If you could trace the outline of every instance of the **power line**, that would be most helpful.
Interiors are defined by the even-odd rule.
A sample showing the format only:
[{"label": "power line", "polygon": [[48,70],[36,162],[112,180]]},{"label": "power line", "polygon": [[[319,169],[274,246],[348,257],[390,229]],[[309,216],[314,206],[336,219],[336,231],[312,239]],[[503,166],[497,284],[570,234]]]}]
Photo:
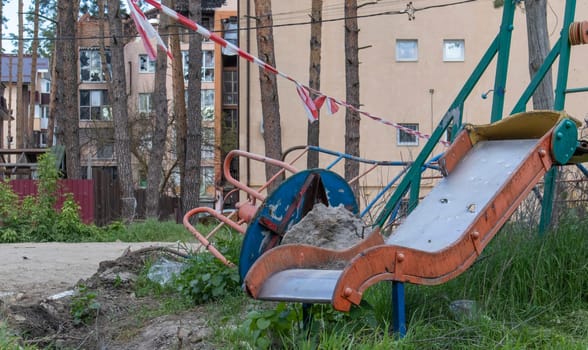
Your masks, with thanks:
[{"label": "power line", "polygon": [[[347,20],[348,19],[357,19],[377,17],[381,16],[404,15],[410,15],[409,5],[412,9],[412,13],[433,9],[460,5],[478,1],[480,0],[461,0],[449,3],[435,5],[431,5],[420,8],[416,8],[412,7],[412,1],[405,10],[395,10],[379,12],[354,16],[345,16],[321,20],[316,22],[310,21],[304,21],[278,24],[274,24],[270,26],[264,26],[242,27],[233,30],[244,31],[270,28],[278,28],[299,26],[308,25],[315,23],[327,23]],[[29,37],[20,39],[16,37],[2,37],[1,40],[6,41],[21,40],[25,41],[40,40],[50,41],[69,40],[92,40],[109,39],[113,36],[93,36],[70,38],[44,37],[35,38]],[[165,37],[178,36],[187,35],[184,33],[180,33],[178,34],[161,34],[160,36]],[[118,38],[134,38],[139,37],[136,35],[122,35]],[[188,33],[188,35],[199,35],[196,33]],[[223,32],[210,30],[210,32]]]}]

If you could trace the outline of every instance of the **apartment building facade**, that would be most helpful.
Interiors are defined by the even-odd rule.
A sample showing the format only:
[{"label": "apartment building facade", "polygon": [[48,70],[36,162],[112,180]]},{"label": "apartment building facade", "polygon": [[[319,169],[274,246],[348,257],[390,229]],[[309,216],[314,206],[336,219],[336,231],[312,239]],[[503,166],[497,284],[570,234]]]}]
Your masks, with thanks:
[{"label": "apartment building facade", "polygon": [[[209,40],[202,43],[202,107],[203,127],[201,195],[204,201],[212,203],[220,184],[222,157],[229,141],[237,138],[237,58],[224,53]],[[96,40],[81,40],[79,46],[80,85],[79,90],[80,142],[82,149],[82,165],[88,169],[87,173],[90,177],[93,167],[111,172],[113,177],[117,177],[114,149],[114,133],[105,78],[102,72],[102,62],[99,48],[100,42]],[[154,111],[153,101],[155,62],[148,59],[141,37],[135,37],[127,43],[124,50],[126,71],[128,109],[131,126],[134,181],[139,188],[146,184],[146,164],[151,146],[150,137],[151,123]],[[237,19],[236,2],[227,0],[221,7],[203,9],[202,25],[223,34],[228,39],[236,36]],[[174,166],[176,157],[174,152],[175,138],[175,127],[170,124],[168,128],[168,142],[164,163],[167,181],[167,193],[176,194],[180,192],[178,171]],[[86,15],[79,20],[80,38],[98,37],[99,21]],[[189,35],[195,35],[184,29],[180,29],[180,43],[183,57],[173,58],[182,60],[185,76],[185,88],[187,88],[187,55]],[[173,110],[171,62],[168,61],[167,85],[170,116]],[[159,14],[153,11],[146,13],[151,23],[157,28]],[[106,40],[106,60],[109,65],[108,39]]]},{"label": "apartment building facade", "polygon": [[[492,1],[477,1],[440,7],[453,2],[437,0],[412,0],[415,18],[400,12],[407,10],[407,2],[381,1],[366,4],[359,9],[359,64],[361,109],[374,115],[426,134],[432,132],[499,31],[502,14],[502,8],[494,8]],[[310,27],[309,20],[311,0],[291,2],[272,1],[276,68],[303,83],[308,83]],[[338,99],[345,100],[344,3],[337,0],[323,0],[321,91]],[[361,118],[360,156],[377,160],[414,160],[426,140],[367,118]],[[240,60],[240,149],[264,154],[258,67]],[[505,114],[511,109],[530,80],[528,65],[525,13],[521,2],[516,10],[508,76],[505,93]],[[294,85],[288,80],[278,78],[279,99],[281,116],[283,149],[306,144],[307,116]],[[463,120],[468,123],[488,123],[490,119],[495,63],[483,75],[464,106]],[[332,150],[344,152],[345,114],[344,107],[330,117],[323,106],[320,121],[320,146]],[[241,48],[257,55],[253,0],[240,0],[240,27],[253,29],[240,31]],[[569,80],[569,87],[588,86],[588,68],[584,63],[588,57],[588,45],[572,47]],[[549,1],[548,28],[552,45],[560,36],[565,0]],[[256,188],[265,182],[264,166],[242,160],[241,165],[241,180]],[[397,167],[383,174],[371,173],[361,185],[368,197],[400,171]],[[567,95],[566,111],[581,120],[588,115],[582,94]],[[576,21],[588,19],[588,2],[577,2]],[[329,165],[333,158],[321,157],[321,166]],[[333,169],[342,174],[342,165]],[[443,146],[438,146],[436,153],[443,152]],[[558,71],[555,67],[553,73],[554,80]]]},{"label": "apartment building facade", "polygon": [[[33,139],[29,147],[34,148],[41,148],[46,146],[47,142],[47,134],[50,84],[49,61],[47,58],[38,58],[36,71],[32,73],[32,57],[29,55],[24,55],[23,62],[22,112],[25,118],[28,118],[31,102],[35,107],[34,112]],[[19,143],[16,124],[17,120],[20,116],[16,115],[17,111],[18,63],[18,55],[14,54],[1,54],[2,73],[0,85],[0,149],[15,149]],[[36,87],[34,102],[30,100],[30,95],[31,83],[34,78]],[[10,162],[8,158],[4,161]]]}]

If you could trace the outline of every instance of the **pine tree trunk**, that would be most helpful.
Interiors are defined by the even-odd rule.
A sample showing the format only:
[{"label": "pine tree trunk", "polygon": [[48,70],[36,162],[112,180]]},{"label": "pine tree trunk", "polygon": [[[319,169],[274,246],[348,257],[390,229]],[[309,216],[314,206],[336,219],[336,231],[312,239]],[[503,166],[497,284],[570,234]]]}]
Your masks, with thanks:
[{"label": "pine tree trunk", "polygon": [[[344,14],[345,18],[345,62],[346,84],[346,101],[354,107],[359,108],[359,97],[360,89],[359,74],[358,41],[357,6],[357,0],[345,0],[345,9]],[[359,157],[360,153],[359,147],[360,145],[360,118],[357,112],[347,109],[345,119],[345,153]],[[347,160],[345,161],[345,179],[349,181],[359,175],[359,163]],[[358,181],[351,185],[355,195],[359,195],[359,188]]]},{"label": "pine tree trunk", "polygon": [[[547,29],[546,0],[525,0],[525,9],[527,25],[528,44],[529,56],[529,71],[532,79],[550,51],[549,36]],[[554,93],[551,68],[533,95],[533,105],[534,109],[552,109],[554,102]]]},{"label": "pine tree trunk", "polygon": [[63,122],[58,124],[58,128],[64,133],[62,135],[65,148],[67,171],[67,177],[70,179],[77,179],[81,178],[80,150],[79,144],[78,81],[78,74],[72,74],[72,72],[78,72],[78,51],[76,38],[77,34],[77,19],[79,3],[75,2],[62,0],[58,2],[59,19],[58,26],[58,32],[62,40],[56,40],[57,50],[59,54],[58,64],[61,69],[57,69],[56,83],[62,84],[58,91],[57,103],[61,104],[57,112],[57,116],[61,115]]},{"label": "pine tree trunk", "polygon": [[[185,164],[185,172],[182,185],[182,208],[183,212],[199,206],[200,197],[201,175],[201,156],[202,134],[201,93],[202,41],[201,35],[191,35],[189,39],[188,68],[188,105],[186,123],[186,141]],[[190,19],[198,23],[201,21],[201,0],[189,1],[189,7]]]},{"label": "pine tree trunk", "polygon": [[[172,26],[170,29],[170,47],[172,54],[176,59],[172,60],[172,87],[173,93],[175,125],[176,131],[176,156],[180,177],[180,184],[184,182],[185,172],[186,136],[186,113],[185,88],[180,41],[178,26]],[[184,15],[188,15],[187,9],[188,5],[186,0],[175,0],[175,10]],[[184,198],[184,186],[180,186],[180,198]],[[182,217],[190,208],[184,209],[182,204]]]},{"label": "pine tree trunk", "polygon": [[[322,10],[323,0],[312,0],[311,19],[310,57],[309,74],[309,87],[320,92],[321,55],[322,33]],[[320,134],[320,119],[308,124],[307,137],[307,145],[319,146]],[[319,152],[309,152],[307,156],[307,168],[318,168],[319,164]]]},{"label": "pine tree trunk", "polygon": [[[130,141],[130,129],[127,105],[126,81],[124,51],[124,47],[128,40],[123,34],[122,21],[120,11],[120,4],[118,0],[108,0],[108,20],[111,38],[110,45],[111,56],[112,76],[109,80],[109,100],[111,104],[114,123],[114,134],[115,142],[114,147],[116,156],[119,181],[122,194],[121,203],[121,213],[123,221],[128,222],[132,221],[135,215],[136,201],[134,194],[133,178],[131,164]],[[106,73],[108,77],[108,71]]]},{"label": "pine tree trunk", "polygon": [[[23,148],[27,146],[28,142],[27,136],[25,130],[27,115],[24,107],[23,94],[23,67],[24,53],[23,40],[18,40],[17,83],[16,106],[16,148]],[[23,38],[23,30],[24,26],[23,17],[23,0],[18,0],[18,32],[19,38]]]},{"label": "pine tree trunk", "polygon": [[51,64],[51,82],[50,91],[48,116],[47,137],[47,147],[51,148],[55,145],[53,145],[54,134],[56,123],[56,107],[57,87],[56,76],[57,50],[57,45],[54,45],[54,55],[50,58]]},{"label": "pine tree trunk", "polygon": [[[261,68],[259,70],[263,127],[264,133],[265,155],[274,159],[281,159],[282,154],[281,125],[279,107],[279,99],[276,75]],[[258,54],[261,59],[272,66],[276,66],[274,49],[273,28],[273,22],[271,8],[271,0],[255,0],[255,13],[257,21],[257,40]],[[280,169],[277,167],[266,164],[266,179],[268,180],[276,174]],[[268,193],[270,193],[280,184],[282,177],[268,185]]]},{"label": "pine tree trunk", "polygon": [[[4,148],[4,146],[5,138],[3,126],[4,128],[4,117],[0,118],[0,148]],[[0,1],[0,19],[4,18],[3,15],[3,3],[4,2]],[[3,36],[3,23],[1,23],[0,28],[0,38],[4,37]],[[0,53],[3,52],[2,49],[2,40],[0,40]],[[0,63],[0,78],[2,75],[2,66]],[[4,90],[2,90],[2,96],[4,96]],[[7,117],[9,120],[10,116],[9,115],[5,117]],[[7,106],[3,106],[1,107],[5,107]]]},{"label": "pine tree trunk", "polygon": [[[153,130],[147,177],[146,204],[146,216],[152,218],[158,218],[158,209],[163,171],[163,158],[164,154],[167,129],[168,115],[168,110],[166,86],[167,66],[167,53],[158,46],[155,74],[153,100],[155,109],[154,126]],[[162,38],[168,38],[168,27],[169,21],[168,16],[160,16],[159,33]]]},{"label": "pine tree trunk", "polygon": [[28,138],[29,142],[29,146],[32,147],[34,142],[33,133],[34,127],[35,107],[36,85],[37,60],[39,23],[39,0],[35,0],[34,14],[33,35],[33,39],[31,51],[31,78],[29,94],[29,109],[27,131]]}]

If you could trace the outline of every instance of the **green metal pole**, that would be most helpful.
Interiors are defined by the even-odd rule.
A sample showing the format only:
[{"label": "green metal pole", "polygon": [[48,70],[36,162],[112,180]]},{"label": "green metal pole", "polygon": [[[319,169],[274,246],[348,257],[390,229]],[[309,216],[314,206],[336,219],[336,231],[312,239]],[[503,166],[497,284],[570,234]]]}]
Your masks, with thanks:
[{"label": "green metal pole", "polygon": [[502,119],[502,116],[504,108],[504,101],[506,89],[506,83],[509,61],[511,41],[512,36],[515,7],[515,2],[506,0],[504,4],[503,14],[499,37],[500,37],[499,48],[495,78],[491,119],[492,123]]},{"label": "green metal pole", "polygon": [[[567,85],[569,69],[569,64],[571,47],[568,38],[568,34],[569,28],[574,19],[576,4],[576,0],[567,0],[566,2],[564,18],[560,38],[560,47],[558,71],[554,107],[555,110],[563,110],[565,105],[565,92]],[[553,167],[546,175],[544,179],[544,194],[542,204],[541,220],[539,226],[539,234],[543,235],[551,224],[553,211],[554,192],[556,188],[557,168]]]},{"label": "green metal pole", "polygon": [[400,183],[376,220],[375,225],[381,227],[384,225],[392,211],[402,198],[410,186],[412,198],[418,198],[419,192],[416,186],[412,185],[413,179],[420,179],[420,170],[423,165],[447,128],[452,122],[454,127],[453,135],[457,135],[461,126],[463,107],[464,102],[470,94],[483,74],[498,52],[500,35],[500,32],[493,41],[454,100],[445,116],[440,122],[428,141],[423,148],[416,159],[411,166],[411,168]]}]

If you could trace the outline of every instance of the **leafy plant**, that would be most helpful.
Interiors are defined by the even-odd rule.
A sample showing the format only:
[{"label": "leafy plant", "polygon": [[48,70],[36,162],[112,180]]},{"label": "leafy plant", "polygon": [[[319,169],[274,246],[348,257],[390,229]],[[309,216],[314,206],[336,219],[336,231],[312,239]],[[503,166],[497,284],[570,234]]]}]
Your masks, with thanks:
[{"label": "leafy plant", "polygon": [[[240,278],[237,269],[227,267],[211,254],[204,252],[194,255],[188,262],[188,266],[175,281],[176,288],[181,294],[190,299],[197,304],[205,303],[210,301],[219,299],[236,293],[240,293]],[[231,261],[237,262],[242,238],[230,232],[228,235],[219,234],[215,242],[217,249]]]},{"label": "leafy plant", "polygon": [[6,326],[4,322],[0,321],[0,349],[5,350],[34,350],[39,348],[31,345],[24,345],[21,339],[16,335],[11,332]]},{"label": "leafy plant", "polygon": [[240,279],[237,269],[228,267],[224,265],[217,259],[210,254],[202,253],[193,257],[189,262],[189,267],[176,279],[175,284],[179,292],[190,299],[196,304],[200,304],[215,300],[240,291],[239,279]]},{"label": "leafy plant", "polygon": [[87,324],[96,318],[100,309],[100,303],[96,300],[97,294],[91,291],[84,285],[79,285],[77,288],[77,293],[72,299],[70,306],[70,313],[73,319],[74,324],[78,325],[81,324]]},{"label": "leafy plant", "polygon": [[242,326],[244,330],[251,335],[253,344],[256,348],[263,349],[267,349],[271,347],[273,343],[290,334],[295,329],[299,329],[301,319],[296,309],[292,306],[282,302],[274,309],[259,311],[253,311],[248,314],[246,319]]}]

